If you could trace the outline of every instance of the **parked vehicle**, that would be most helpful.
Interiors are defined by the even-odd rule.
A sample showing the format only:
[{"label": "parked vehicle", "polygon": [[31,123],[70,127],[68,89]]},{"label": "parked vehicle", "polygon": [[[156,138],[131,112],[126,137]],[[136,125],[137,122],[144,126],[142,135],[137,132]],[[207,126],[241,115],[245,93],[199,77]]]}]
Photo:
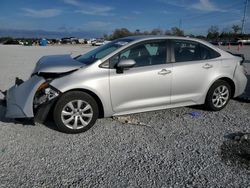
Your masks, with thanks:
[{"label": "parked vehicle", "polygon": [[91,39],[91,45],[94,46],[95,46],[96,40],[97,39],[93,39],[92,41]]},{"label": "parked vehicle", "polygon": [[6,41],[2,44],[7,45],[20,45],[19,41],[12,39]]},{"label": "parked vehicle", "polygon": [[231,98],[239,96],[244,92],[247,82],[246,73],[242,65],[243,59],[222,50],[202,40],[182,37],[157,36],[151,37],[138,36],[119,39],[99,47],[85,54],[72,58],[68,55],[45,56],[40,59],[31,75],[30,79],[24,82],[18,80],[17,84],[7,91],[7,107],[6,118],[32,118],[40,122],[46,119],[48,112],[52,113],[56,124],[61,131],[69,133],[77,133],[85,131],[92,127],[98,118],[115,116],[184,106],[204,104],[209,110],[216,111],[223,109],[228,103]]},{"label": "parked vehicle", "polygon": [[250,39],[239,39],[237,42],[240,44],[249,45],[250,45]]},{"label": "parked vehicle", "polygon": [[109,41],[105,41],[104,39],[97,39],[91,42],[92,46],[99,46],[103,45]]},{"label": "parked vehicle", "polygon": [[66,38],[62,38],[61,40],[61,44],[79,44],[79,42],[77,38],[73,37],[70,37]]},{"label": "parked vehicle", "polygon": [[97,40],[94,44],[94,46],[100,46],[104,44],[104,40]]},{"label": "parked vehicle", "polygon": [[217,41],[209,41],[211,44],[215,45],[219,45],[221,44]]}]

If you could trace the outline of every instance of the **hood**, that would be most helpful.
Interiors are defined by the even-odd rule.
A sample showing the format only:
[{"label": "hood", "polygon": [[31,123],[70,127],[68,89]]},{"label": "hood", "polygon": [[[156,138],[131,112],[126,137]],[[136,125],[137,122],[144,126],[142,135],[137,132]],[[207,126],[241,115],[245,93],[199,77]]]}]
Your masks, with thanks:
[{"label": "hood", "polygon": [[56,55],[44,56],[38,61],[34,70],[33,73],[64,73],[79,69],[80,68],[86,65],[83,65],[85,64],[79,62],[74,59],[68,54],[66,55]]}]

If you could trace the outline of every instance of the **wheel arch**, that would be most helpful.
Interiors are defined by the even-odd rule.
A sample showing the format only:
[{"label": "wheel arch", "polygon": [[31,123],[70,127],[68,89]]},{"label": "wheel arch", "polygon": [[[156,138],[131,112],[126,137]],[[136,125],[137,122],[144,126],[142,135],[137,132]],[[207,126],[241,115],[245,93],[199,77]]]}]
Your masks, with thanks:
[{"label": "wheel arch", "polygon": [[86,89],[81,88],[78,88],[74,89],[68,90],[63,93],[62,94],[62,95],[69,92],[75,91],[79,91],[84,92],[88,94],[93,97],[96,102],[97,102],[99,111],[99,115],[98,118],[103,118],[104,116],[104,108],[103,104],[101,100],[98,96],[98,95],[93,92],[93,91]]},{"label": "wheel arch", "polygon": [[234,96],[235,92],[235,84],[233,80],[227,77],[221,77],[223,78],[219,78],[219,79],[215,81],[221,80],[225,81],[230,85],[231,89],[231,98]]},{"label": "wheel arch", "polygon": [[213,84],[220,80],[226,81],[230,86],[231,88],[231,98],[233,98],[233,95],[234,97],[236,87],[234,82],[233,79],[232,79],[228,77],[224,76],[222,77],[216,78],[210,85],[208,88],[208,90],[206,92],[206,97],[208,93]]}]

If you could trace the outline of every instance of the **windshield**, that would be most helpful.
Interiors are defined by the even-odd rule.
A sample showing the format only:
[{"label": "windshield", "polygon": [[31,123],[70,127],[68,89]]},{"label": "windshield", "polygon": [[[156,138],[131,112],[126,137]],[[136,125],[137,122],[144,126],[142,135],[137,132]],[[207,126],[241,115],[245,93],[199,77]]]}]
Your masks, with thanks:
[{"label": "windshield", "polygon": [[79,56],[75,58],[78,61],[87,65],[89,65],[111,53],[117,49],[129,43],[132,40],[126,39],[119,39],[112,42],[110,42],[104,45],[94,49],[87,53]]}]

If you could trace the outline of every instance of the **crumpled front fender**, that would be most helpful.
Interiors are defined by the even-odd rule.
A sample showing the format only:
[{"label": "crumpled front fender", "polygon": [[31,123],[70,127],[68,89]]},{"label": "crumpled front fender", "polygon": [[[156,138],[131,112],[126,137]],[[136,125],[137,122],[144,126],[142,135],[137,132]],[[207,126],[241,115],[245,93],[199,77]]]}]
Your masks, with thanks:
[{"label": "crumpled front fender", "polygon": [[41,77],[35,75],[28,80],[17,86],[17,85],[14,86],[10,88],[7,92],[6,98],[7,106],[6,117],[9,118],[30,118],[34,117],[33,108],[33,101],[37,90],[42,83],[45,82],[45,79]]}]

